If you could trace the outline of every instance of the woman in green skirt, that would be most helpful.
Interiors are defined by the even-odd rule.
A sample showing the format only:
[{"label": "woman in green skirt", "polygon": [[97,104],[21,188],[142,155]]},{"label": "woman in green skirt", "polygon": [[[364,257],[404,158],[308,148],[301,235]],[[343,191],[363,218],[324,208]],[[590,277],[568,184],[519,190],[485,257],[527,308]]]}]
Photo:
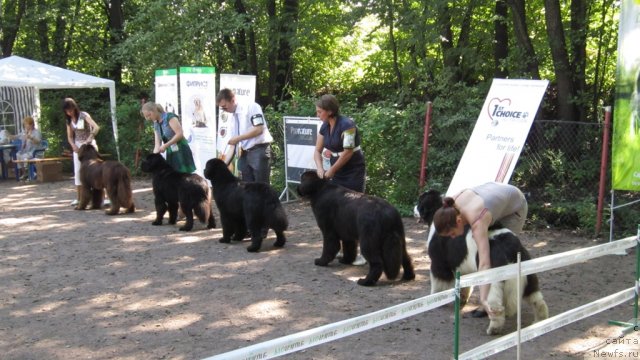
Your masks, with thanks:
[{"label": "woman in green skirt", "polygon": [[151,102],[146,102],[142,108],[142,113],[145,119],[152,121],[155,135],[154,153],[166,153],[166,160],[176,171],[184,173],[193,173],[196,169],[191,150],[183,134],[183,130],[177,115],[170,112],[165,112],[161,105]]}]

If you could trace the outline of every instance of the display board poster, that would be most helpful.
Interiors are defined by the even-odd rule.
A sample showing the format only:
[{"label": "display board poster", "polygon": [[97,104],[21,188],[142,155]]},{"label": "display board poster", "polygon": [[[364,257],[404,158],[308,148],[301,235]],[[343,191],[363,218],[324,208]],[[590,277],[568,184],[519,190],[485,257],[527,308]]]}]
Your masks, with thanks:
[{"label": "display board poster", "polygon": [[612,151],[612,188],[617,190],[640,191],[640,59],[640,49],[638,45],[640,41],[640,1],[628,0],[622,0],[621,5],[618,42],[618,58],[616,82],[616,95],[613,118]]},{"label": "display board poster", "polygon": [[155,71],[155,103],[160,104],[166,112],[171,112],[179,115],[178,102],[178,84],[177,69],[160,69]]},{"label": "display board poster", "polygon": [[[224,74],[220,74],[220,89],[228,88],[234,91],[237,103],[256,102],[256,76],[252,75]],[[226,153],[226,147],[229,139],[237,134],[236,126],[232,114],[224,112],[220,108],[218,118],[217,147],[218,156]]]},{"label": "display board poster", "polygon": [[517,162],[546,89],[549,81],[542,80],[494,79],[484,103],[474,128],[447,192],[448,196],[466,188],[492,181],[504,183],[508,183]]},{"label": "display board poster", "polygon": [[216,157],[216,138],[215,99],[216,93],[215,80],[215,67],[180,67],[180,90],[181,122],[185,138],[187,139],[191,148],[196,166],[196,173],[202,176],[207,160]]},{"label": "display board poster", "polygon": [[284,116],[284,128],[286,179],[287,182],[300,183],[300,178],[302,173],[308,170],[315,170],[314,154],[316,142],[322,122],[318,117],[294,117]]}]

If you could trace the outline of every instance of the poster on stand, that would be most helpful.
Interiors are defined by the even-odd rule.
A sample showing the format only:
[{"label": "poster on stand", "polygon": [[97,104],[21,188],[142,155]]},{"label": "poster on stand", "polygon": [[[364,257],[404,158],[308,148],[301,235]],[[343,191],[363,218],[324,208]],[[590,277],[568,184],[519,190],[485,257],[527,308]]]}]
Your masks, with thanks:
[{"label": "poster on stand", "polygon": [[216,157],[216,132],[215,103],[216,90],[215,83],[215,67],[180,67],[180,91],[181,121],[185,137],[188,141],[193,154],[196,167],[196,173],[203,176],[203,171],[207,161],[212,158]]},{"label": "poster on stand", "polygon": [[518,160],[548,84],[547,80],[494,79],[474,128],[446,194],[452,195],[466,188],[493,181],[503,183],[508,183]]},{"label": "poster on stand", "polygon": [[284,116],[284,128],[286,179],[287,183],[300,183],[300,178],[303,172],[316,169],[314,158],[315,147],[322,121],[316,117],[302,117]]},{"label": "poster on stand", "polygon": [[155,71],[155,103],[160,104],[166,112],[171,112],[179,115],[178,102],[178,86],[177,69],[160,69]]},{"label": "poster on stand", "polygon": [[618,43],[618,59],[616,81],[616,96],[613,117],[612,152],[612,188],[617,190],[640,191],[640,52],[638,46],[640,39],[640,5],[638,1],[630,0],[622,0],[621,4]]}]

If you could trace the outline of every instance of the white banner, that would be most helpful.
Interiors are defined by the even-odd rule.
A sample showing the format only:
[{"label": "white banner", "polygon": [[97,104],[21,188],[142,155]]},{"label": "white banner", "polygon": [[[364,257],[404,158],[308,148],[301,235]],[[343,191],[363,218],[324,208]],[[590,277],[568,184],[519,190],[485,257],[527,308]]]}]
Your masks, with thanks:
[{"label": "white banner", "polygon": [[543,96],[548,84],[546,80],[517,80],[494,79],[464,153],[461,159],[446,195],[452,195],[463,189],[492,181],[508,183],[523,147]]},{"label": "white banner", "polygon": [[216,141],[215,98],[216,94],[215,81],[215,67],[180,67],[181,122],[185,137],[188,141],[193,154],[197,174],[203,176],[203,171],[207,161],[212,158],[216,157]]},{"label": "white banner", "polygon": [[[220,74],[220,89],[228,88],[234,91],[237,103],[256,102],[256,77],[252,75]],[[235,135],[235,122],[230,114],[220,110],[219,115],[217,138],[217,144],[218,155],[224,153],[229,139]]]},{"label": "white banner", "polygon": [[165,111],[174,113],[179,115],[178,102],[178,88],[177,69],[161,69],[155,71],[155,103],[162,105]]},{"label": "white banner", "polygon": [[322,122],[319,118],[303,117],[296,117],[284,116],[284,123],[285,162],[286,176],[286,182],[292,182],[299,183],[301,174],[308,170],[315,170],[314,154],[316,142]]}]

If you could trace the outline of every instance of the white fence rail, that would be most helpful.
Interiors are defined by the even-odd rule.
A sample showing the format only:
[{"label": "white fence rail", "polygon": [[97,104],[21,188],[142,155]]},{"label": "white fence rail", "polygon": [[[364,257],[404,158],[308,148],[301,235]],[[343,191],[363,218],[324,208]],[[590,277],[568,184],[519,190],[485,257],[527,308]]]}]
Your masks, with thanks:
[{"label": "white fence rail", "polygon": [[[274,358],[345,337],[440,307],[455,300],[454,288],[446,291],[416,299],[368,314],[292,334],[203,359],[205,360],[250,360]],[[526,275],[563,267],[606,255],[615,254],[634,246],[640,241],[637,235],[624,239],[586,248],[578,249],[521,262],[521,274]],[[633,298],[638,285],[541,321],[521,330],[521,341],[526,341],[625,302]],[[516,277],[518,273],[518,264],[509,265],[463,276],[460,281],[460,287],[476,286]],[[470,359],[483,358],[517,345],[516,333],[512,333],[487,343],[460,355],[460,359]]]}]

